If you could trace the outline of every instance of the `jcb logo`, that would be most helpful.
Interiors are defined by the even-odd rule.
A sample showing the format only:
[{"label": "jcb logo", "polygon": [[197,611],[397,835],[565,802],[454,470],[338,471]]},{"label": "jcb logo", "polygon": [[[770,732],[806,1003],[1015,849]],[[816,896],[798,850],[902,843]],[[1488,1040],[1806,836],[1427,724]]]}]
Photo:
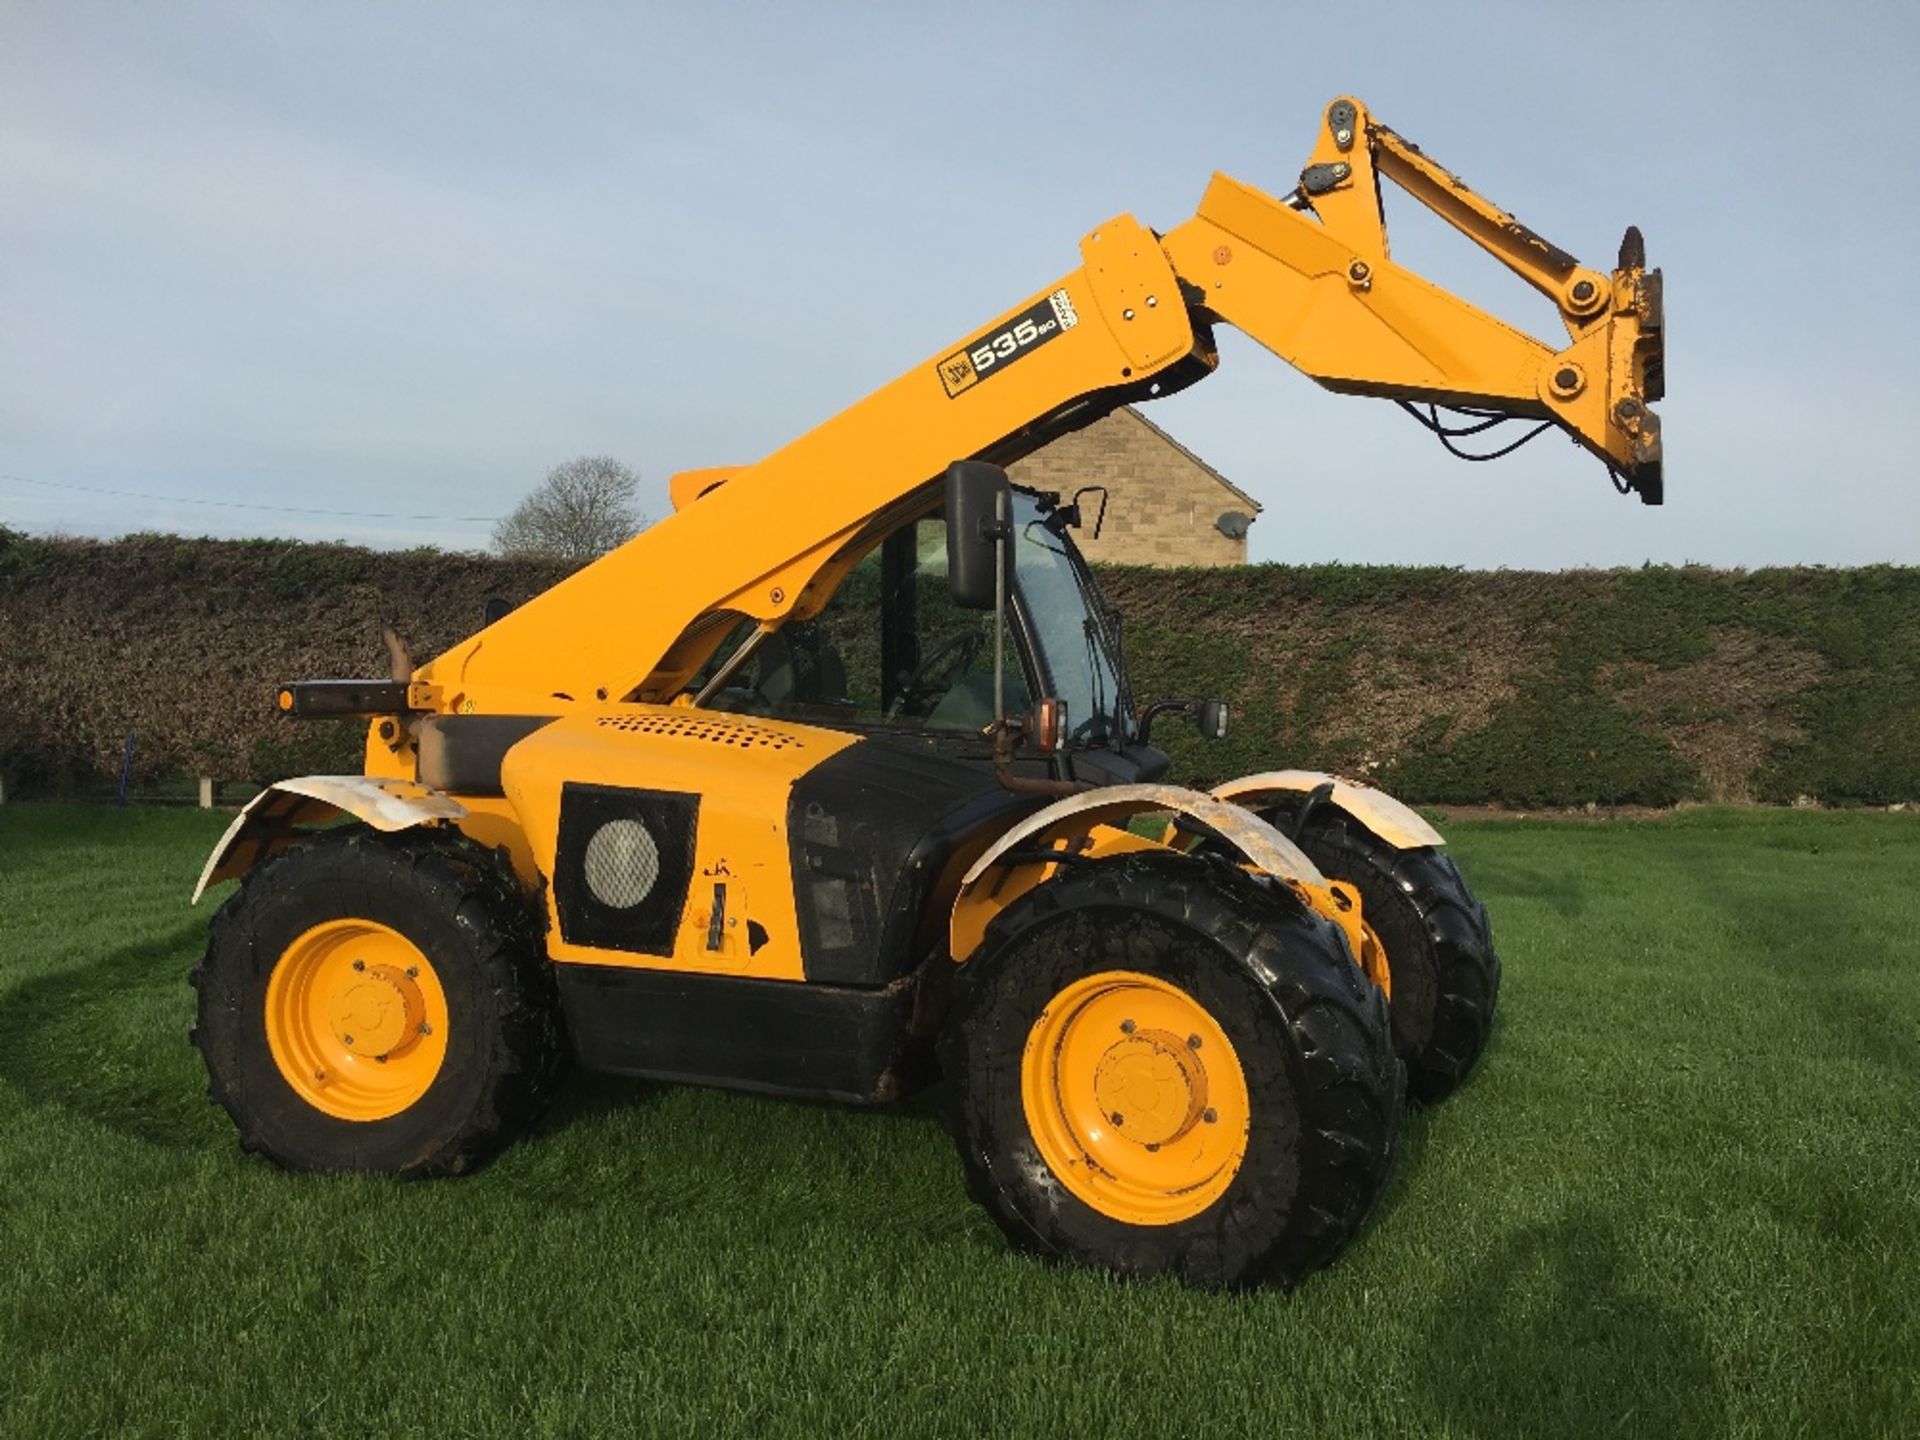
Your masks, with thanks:
[{"label": "jcb logo", "polygon": [[980,377],[966,352],[959,352],[940,362],[939,368],[942,381],[949,397],[955,396],[976,383]]},{"label": "jcb logo", "polygon": [[950,398],[958,395],[1077,323],[1077,315],[1067,291],[1062,288],[1016,317],[1005,326],[982,337],[939,362],[938,368],[943,387]]}]

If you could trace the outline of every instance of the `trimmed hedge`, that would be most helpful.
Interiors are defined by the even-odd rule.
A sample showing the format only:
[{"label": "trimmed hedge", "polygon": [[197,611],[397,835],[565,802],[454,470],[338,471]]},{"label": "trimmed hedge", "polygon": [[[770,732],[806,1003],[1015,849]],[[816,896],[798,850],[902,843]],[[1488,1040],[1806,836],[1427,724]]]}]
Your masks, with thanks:
[{"label": "trimmed hedge", "polygon": [[[1126,620],[1128,652],[1140,696],[1219,695],[1233,702],[1229,739],[1205,745],[1171,722],[1157,731],[1187,781],[1202,782],[1259,769],[1302,765],[1368,777],[1412,800],[1538,806],[1669,804],[1689,799],[1890,803],[1920,799],[1920,568],[1713,570],[1695,567],[1543,574],[1423,568],[1268,565],[1219,570],[1106,569],[1102,581]],[[490,594],[518,602],[562,577],[564,567],[434,551],[374,552],[346,546],[138,535],[111,542],[27,538],[0,528],[0,771],[11,790],[61,790],[116,771],[130,730],[137,778],[186,772],[267,781],[287,774],[357,768],[361,727],[285,723],[270,707],[274,684],[289,678],[385,673],[379,625],[390,620],[423,659],[471,633]]]},{"label": "trimmed hedge", "polygon": [[1544,573],[1353,567],[1254,566],[1233,571],[1108,571],[1106,587],[1129,618],[1129,656],[1144,692],[1216,692],[1235,701],[1239,733],[1222,748],[1168,735],[1184,773],[1199,780],[1285,762],[1367,776],[1412,800],[1533,806],[1668,804],[1691,799],[1888,804],[1920,798],[1920,568],[1717,570],[1695,567]]},{"label": "trimmed hedge", "polygon": [[357,771],[364,726],[339,722],[293,724],[278,717],[271,704],[276,685],[293,678],[387,674],[380,625],[391,620],[423,659],[476,629],[486,596],[499,593],[518,601],[561,578],[565,567],[427,550],[381,553],[342,545],[189,539],[142,533],[111,542],[33,538],[0,529],[0,770],[11,790],[51,792],[80,788],[117,772],[130,731],[136,781],[183,772],[266,782],[289,774]]}]

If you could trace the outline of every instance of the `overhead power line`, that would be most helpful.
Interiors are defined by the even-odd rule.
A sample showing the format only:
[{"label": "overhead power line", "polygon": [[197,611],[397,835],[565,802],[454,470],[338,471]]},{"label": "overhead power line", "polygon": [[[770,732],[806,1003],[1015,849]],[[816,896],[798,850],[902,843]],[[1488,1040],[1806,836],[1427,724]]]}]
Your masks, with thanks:
[{"label": "overhead power line", "polygon": [[164,495],[52,481],[11,474],[0,474],[0,480],[41,487],[121,498],[130,498],[169,504],[185,504],[333,518],[472,523],[496,523],[500,516],[460,516],[354,511],[287,506]]}]

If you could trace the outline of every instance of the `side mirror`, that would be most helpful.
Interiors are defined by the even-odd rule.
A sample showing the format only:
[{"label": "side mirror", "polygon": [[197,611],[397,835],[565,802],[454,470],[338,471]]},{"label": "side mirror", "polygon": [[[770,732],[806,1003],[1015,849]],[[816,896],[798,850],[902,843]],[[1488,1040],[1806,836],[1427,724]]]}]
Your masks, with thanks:
[{"label": "side mirror", "polygon": [[1141,744],[1149,743],[1154,722],[1163,714],[1178,713],[1191,719],[1200,735],[1205,739],[1216,740],[1224,738],[1227,730],[1228,706],[1224,700],[1212,699],[1201,701],[1170,699],[1158,701],[1146,707],[1139,717],[1137,737]]},{"label": "side mirror", "polygon": [[[996,574],[1000,542],[1010,534],[1010,489],[1007,475],[1001,468],[979,461],[956,461],[948,467],[945,478],[945,511],[949,584],[955,604],[966,609],[994,610],[1000,598]],[[1013,548],[1007,545],[1004,556],[1005,580],[1010,583],[1013,564]]]}]

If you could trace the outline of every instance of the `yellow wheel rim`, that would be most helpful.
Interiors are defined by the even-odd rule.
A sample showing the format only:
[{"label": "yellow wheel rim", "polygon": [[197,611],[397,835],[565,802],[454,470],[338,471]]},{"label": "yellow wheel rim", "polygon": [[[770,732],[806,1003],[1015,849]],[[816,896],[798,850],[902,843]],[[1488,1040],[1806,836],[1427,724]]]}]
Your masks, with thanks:
[{"label": "yellow wheel rim", "polygon": [[1177,986],[1138,972],[1108,971],[1081,979],[1056,994],[1029,1032],[1023,1057],[1022,1092],[1027,1124],[1044,1161],[1074,1195],[1107,1217],[1138,1225],[1172,1225],[1202,1213],[1228,1190],[1239,1171],[1247,1146],[1250,1110],[1246,1080],[1232,1045],[1206,1008]]},{"label": "yellow wheel rim", "polygon": [[284,950],[270,976],[265,1003],[266,1032],[271,1054],[283,1077],[301,1098],[316,1109],[339,1119],[368,1122],[390,1118],[419,1101],[437,1077],[447,1052],[448,1020],[446,995],[434,968],[417,946],[395,930],[374,921],[354,918],[328,921],[305,932]]}]

